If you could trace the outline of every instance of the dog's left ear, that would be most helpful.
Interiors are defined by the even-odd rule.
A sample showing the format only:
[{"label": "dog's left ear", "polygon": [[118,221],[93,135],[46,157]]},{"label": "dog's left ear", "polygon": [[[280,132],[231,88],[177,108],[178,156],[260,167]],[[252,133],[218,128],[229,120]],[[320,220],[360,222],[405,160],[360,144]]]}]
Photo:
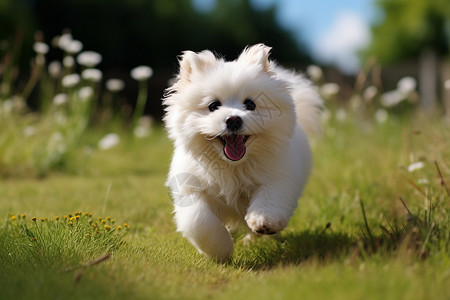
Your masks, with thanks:
[{"label": "dog's left ear", "polygon": [[186,83],[191,82],[192,75],[198,72],[204,72],[207,68],[211,66],[216,62],[216,58],[211,51],[206,50],[201,52],[197,53],[190,51],[184,51],[179,61],[180,67],[179,75],[182,81]]},{"label": "dog's left ear", "polygon": [[238,61],[246,62],[247,63],[251,65],[256,65],[261,66],[262,70],[262,71],[267,72],[269,69],[269,58],[271,47],[269,47],[261,43],[262,44],[257,44],[250,47],[245,48],[241,55],[239,56]]}]

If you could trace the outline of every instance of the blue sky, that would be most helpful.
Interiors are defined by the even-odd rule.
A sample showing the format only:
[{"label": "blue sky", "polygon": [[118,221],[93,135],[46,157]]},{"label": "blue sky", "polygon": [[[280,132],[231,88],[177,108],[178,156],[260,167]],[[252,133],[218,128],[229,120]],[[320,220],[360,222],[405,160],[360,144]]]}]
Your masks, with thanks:
[{"label": "blue sky", "polygon": [[[355,53],[358,49],[364,47],[370,40],[370,32],[369,28],[370,24],[376,20],[378,16],[377,12],[373,4],[374,0],[252,0],[253,5],[256,7],[264,8],[275,3],[278,7],[278,12],[277,19],[282,26],[292,31],[298,40],[303,42],[315,59],[323,63],[329,63],[337,65],[343,71],[349,73],[355,72],[359,66],[357,57]],[[213,7],[215,0],[192,0],[195,5],[201,9],[207,10]]]}]

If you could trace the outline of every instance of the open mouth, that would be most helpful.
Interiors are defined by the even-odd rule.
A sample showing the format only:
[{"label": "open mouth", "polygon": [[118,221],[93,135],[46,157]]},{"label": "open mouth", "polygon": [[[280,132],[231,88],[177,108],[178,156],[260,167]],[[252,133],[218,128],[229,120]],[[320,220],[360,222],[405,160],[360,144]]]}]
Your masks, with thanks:
[{"label": "open mouth", "polygon": [[245,144],[249,137],[248,135],[239,135],[234,134],[230,135],[226,135],[220,136],[217,137],[223,145],[224,147],[224,153],[227,158],[233,161],[237,161],[241,159],[242,159],[246,152],[246,148]]}]

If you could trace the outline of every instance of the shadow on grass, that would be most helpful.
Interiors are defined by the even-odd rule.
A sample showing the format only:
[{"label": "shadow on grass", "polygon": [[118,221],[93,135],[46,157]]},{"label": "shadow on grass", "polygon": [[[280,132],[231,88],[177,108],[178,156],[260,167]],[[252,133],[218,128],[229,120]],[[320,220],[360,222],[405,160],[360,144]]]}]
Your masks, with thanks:
[{"label": "shadow on grass", "polygon": [[349,252],[356,243],[354,239],[350,238],[347,234],[338,232],[329,232],[322,229],[320,230],[307,230],[300,232],[284,232],[278,237],[273,238],[269,237],[258,238],[248,244],[241,240],[237,243],[234,255],[229,263],[233,266],[239,268],[255,270],[260,270],[269,269],[281,265],[297,265],[309,260],[323,261],[328,259],[337,258]]}]

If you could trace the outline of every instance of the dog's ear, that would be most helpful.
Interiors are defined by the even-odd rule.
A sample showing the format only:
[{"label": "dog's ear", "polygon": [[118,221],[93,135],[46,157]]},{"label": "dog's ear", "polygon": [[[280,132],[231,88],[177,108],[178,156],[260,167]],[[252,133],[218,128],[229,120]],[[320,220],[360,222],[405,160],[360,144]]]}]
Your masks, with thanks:
[{"label": "dog's ear", "polygon": [[257,44],[250,47],[245,48],[241,55],[239,56],[238,61],[241,61],[247,63],[251,65],[259,65],[262,69],[262,71],[267,72],[269,69],[270,61],[269,63],[269,58],[271,47],[269,47],[263,44]]},{"label": "dog's ear", "polygon": [[191,81],[192,74],[199,72],[204,72],[205,70],[216,62],[216,58],[211,51],[206,50],[201,52],[197,53],[190,51],[184,51],[179,60],[180,68],[179,74],[181,81],[186,83]]}]

